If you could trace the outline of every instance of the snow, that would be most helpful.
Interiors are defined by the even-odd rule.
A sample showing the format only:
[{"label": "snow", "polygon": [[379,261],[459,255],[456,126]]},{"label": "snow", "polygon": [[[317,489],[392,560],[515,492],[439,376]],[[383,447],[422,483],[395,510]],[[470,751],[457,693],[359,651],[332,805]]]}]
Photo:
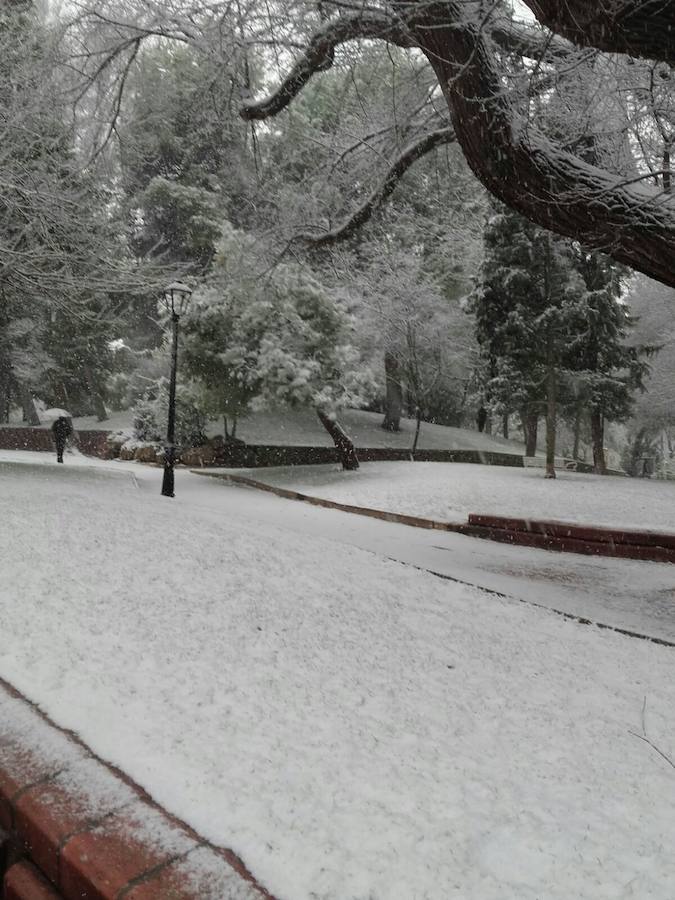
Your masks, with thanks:
[{"label": "snow", "polygon": [[188,887],[199,900],[256,900],[260,900],[260,893],[243,881],[226,861],[215,856],[209,848],[200,847],[190,853],[186,858],[175,863],[172,868],[179,877],[184,877],[188,883]]},{"label": "snow", "polygon": [[[174,500],[159,497],[160,469],[72,458],[66,466],[22,464],[3,452],[0,456],[0,613],[3,623],[0,674],[148,790],[153,797],[211,841],[232,848],[279,900],[513,900],[638,897],[665,900],[672,895],[673,769],[650,747],[629,732],[641,733],[645,698],[647,735],[672,758],[672,711],[675,701],[674,650],[575,624],[546,611],[449,582],[333,540],[278,527],[278,520],[353,523],[378,531],[388,525],[224,487],[214,480],[179,471]],[[635,563],[616,572],[661,572],[667,567]],[[270,512],[270,524],[246,512],[245,497],[253,508]],[[449,536],[408,530],[440,541]]]},{"label": "snow", "polygon": [[65,418],[71,418],[71,413],[64,409],[60,408],[50,408],[42,411],[39,416],[41,423],[48,423],[62,417]]},{"label": "snow", "polygon": [[456,522],[466,522],[469,513],[490,514],[531,518],[557,519],[571,522],[618,527],[675,531],[675,482],[590,475],[559,471],[555,480],[545,479],[541,470],[536,469],[453,463],[386,462],[382,463],[364,463],[355,472],[345,472],[335,465],[286,467],[231,471],[257,480],[344,503]]}]

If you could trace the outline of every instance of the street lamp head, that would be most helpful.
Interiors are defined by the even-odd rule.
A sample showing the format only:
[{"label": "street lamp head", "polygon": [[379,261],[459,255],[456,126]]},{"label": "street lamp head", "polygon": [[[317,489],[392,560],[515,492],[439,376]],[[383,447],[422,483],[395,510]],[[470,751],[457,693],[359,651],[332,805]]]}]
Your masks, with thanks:
[{"label": "street lamp head", "polygon": [[178,281],[175,281],[168,285],[163,292],[163,303],[170,314],[177,316],[182,316],[187,310],[192,293],[192,289],[187,285]]}]

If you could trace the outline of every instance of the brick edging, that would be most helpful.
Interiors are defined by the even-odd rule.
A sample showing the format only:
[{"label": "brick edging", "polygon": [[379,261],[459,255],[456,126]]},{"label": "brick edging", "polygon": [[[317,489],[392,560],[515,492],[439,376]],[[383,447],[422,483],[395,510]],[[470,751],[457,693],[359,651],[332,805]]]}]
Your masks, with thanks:
[{"label": "brick edging", "polygon": [[297,500],[314,505],[414,527],[452,532],[510,544],[571,553],[658,562],[675,563],[675,534],[608,528],[555,521],[473,514],[469,514],[467,523],[456,523],[342,503],[275,486],[251,478],[230,473],[214,472],[203,469],[191,469],[193,473],[255,488],[283,498]]},{"label": "brick edging", "polygon": [[658,562],[675,563],[675,534],[663,533],[647,530],[636,530],[570,523],[554,520],[527,519],[489,515],[470,514],[465,533],[497,541],[573,553]]},{"label": "brick edging", "polygon": [[121,771],[99,759],[78,737],[59,727],[8,683],[0,679],[0,705],[9,706],[0,740],[0,896],[5,900],[146,900],[200,900],[204,895],[204,883],[223,884],[223,900],[230,896],[250,900],[275,900],[255,879],[238,856],[230,850],[212,845],[185,823],[162,809],[146,792]]}]

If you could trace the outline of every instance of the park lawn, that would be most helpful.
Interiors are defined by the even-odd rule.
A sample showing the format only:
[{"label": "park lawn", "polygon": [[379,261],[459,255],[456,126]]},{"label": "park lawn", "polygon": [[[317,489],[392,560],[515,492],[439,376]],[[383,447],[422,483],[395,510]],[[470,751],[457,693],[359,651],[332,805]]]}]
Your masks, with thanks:
[{"label": "park lawn", "polygon": [[233,471],[258,480],[339,502],[455,522],[465,522],[469,513],[553,519],[617,527],[675,531],[675,482],[647,479],[589,475],[559,470],[556,480],[544,479],[542,469],[451,463],[406,462],[363,463],[356,472],[344,472],[336,465],[305,466]]},{"label": "park lawn", "polygon": [[183,472],[175,500],[158,497],[160,470],[70,458],[63,467],[17,463],[18,455],[0,454],[0,614],[3,624],[0,673],[63,726],[77,732],[95,751],[130,774],[159,802],[215,843],[231,847],[279,900],[565,900],[629,896],[670,900],[675,871],[672,849],[674,770],[654,749],[631,732],[645,733],[671,760],[675,754],[672,719],[675,702],[675,654],[670,648],[575,624],[549,612],[440,579],[354,548],[276,530],[231,509],[228,491],[221,490],[222,508],[201,506],[198,497],[207,480]]}]

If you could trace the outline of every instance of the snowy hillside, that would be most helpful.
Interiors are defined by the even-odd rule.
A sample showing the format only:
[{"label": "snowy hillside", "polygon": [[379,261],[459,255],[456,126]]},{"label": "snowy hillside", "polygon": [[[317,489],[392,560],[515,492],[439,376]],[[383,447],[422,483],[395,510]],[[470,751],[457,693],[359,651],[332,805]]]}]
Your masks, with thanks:
[{"label": "snowy hillside", "polygon": [[[332,442],[312,409],[253,413],[238,424],[237,435],[249,444],[266,444],[332,446]],[[426,449],[466,449],[523,454],[525,449],[522,443],[480,433],[473,430],[422,423],[418,447]],[[415,421],[405,418],[401,420],[401,431],[397,433],[386,432],[381,428],[382,414],[350,409],[339,413],[338,419],[358,447],[377,447],[410,448],[414,437]],[[98,422],[94,416],[75,419],[76,428],[115,430],[131,427],[130,413],[114,413],[109,420]],[[223,433],[222,422],[211,422],[209,434]]]}]

